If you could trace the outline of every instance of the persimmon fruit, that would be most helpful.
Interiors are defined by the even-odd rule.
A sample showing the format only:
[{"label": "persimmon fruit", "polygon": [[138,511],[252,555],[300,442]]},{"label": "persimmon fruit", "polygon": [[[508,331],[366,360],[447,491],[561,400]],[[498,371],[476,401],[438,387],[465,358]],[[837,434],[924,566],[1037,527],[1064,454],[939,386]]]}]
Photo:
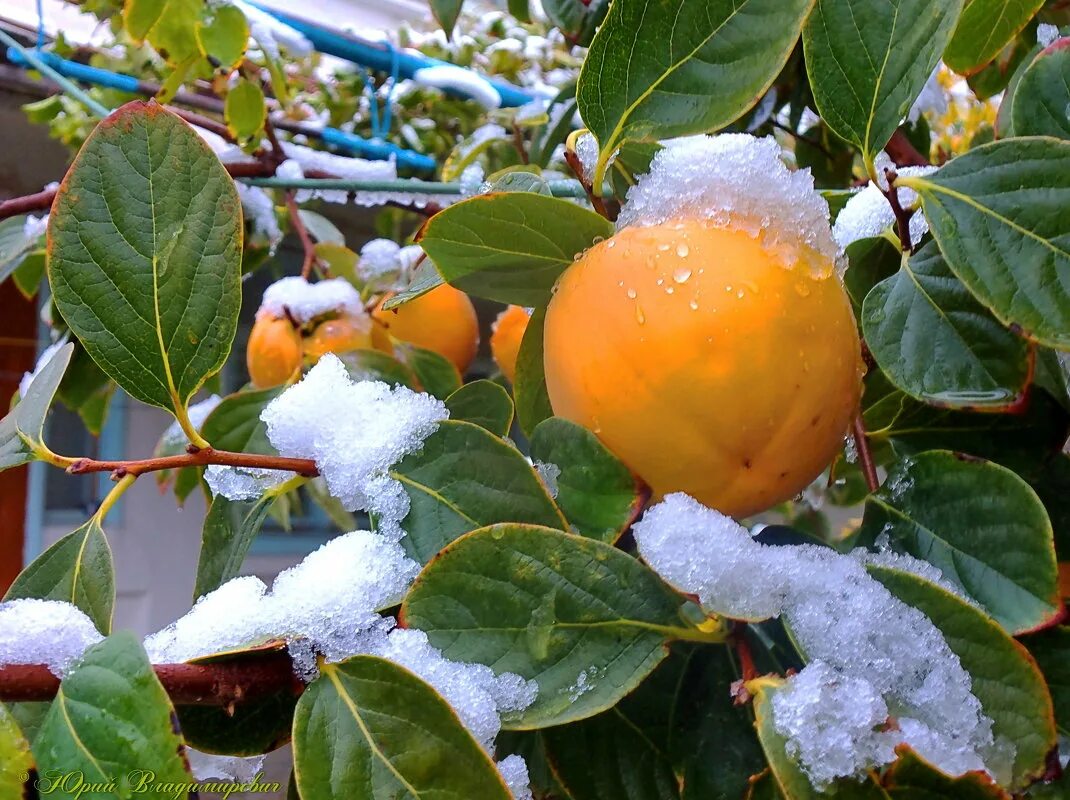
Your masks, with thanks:
[{"label": "persimmon fruit", "polygon": [[521,306],[511,305],[499,314],[492,326],[492,333],[489,341],[492,357],[500,370],[510,383],[515,383],[516,362],[523,337],[530,319],[528,311]]},{"label": "persimmon fruit", "polygon": [[394,309],[384,310],[383,305],[391,295],[385,295],[373,311],[372,340],[374,348],[393,354],[393,338],[438,353],[452,362],[463,375],[476,354],[479,341],[479,327],[475,309],[468,295],[446,283]]},{"label": "persimmon fruit", "polygon": [[372,320],[366,315],[345,314],[339,317],[321,322],[304,341],[304,354],[315,362],[326,353],[342,354],[358,349],[364,349],[372,347]]},{"label": "persimmon fruit", "polygon": [[302,363],[302,338],[289,319],[277,317],[269,313],[259,313],[256,318],[247,343],[246,355],[247,367],[252,383],[258,388],[268,388],[284,384],[300,370]]},{"label": "persimmon fruit", "polygon": [[561,276],[547,310],[544,333],[546,386],[554,413],[588,427],[659,495],[680,490],[729,515],[746,516],[792,498],[814,480],[838,453],[859,403],[863,368],[855,318],[832,261],[799,241],[798,247],[767,246],[745,228],[697,219],[678,219],[656,225],[628,227],[588,250]]}]

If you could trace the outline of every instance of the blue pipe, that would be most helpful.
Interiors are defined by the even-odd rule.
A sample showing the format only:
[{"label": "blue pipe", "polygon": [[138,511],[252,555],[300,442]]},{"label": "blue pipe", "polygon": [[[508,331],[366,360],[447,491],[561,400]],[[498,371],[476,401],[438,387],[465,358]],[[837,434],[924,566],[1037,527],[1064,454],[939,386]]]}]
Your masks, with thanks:
[{"label": "blue pipe", "polygon": [[[396,159],[397,164],[418,171],[433,172],[437,165],[433,157],[402,148],[389,142],[371,140],[333,128],[311,128],[300,132],[321,138],[324,143],[350,152],[364,158],[382,160]],[[52,53],[40,52],[37,56],[57,72],[72,79],[133,94],[141,94],[145,86],[136,78],[64,59]],[[12,48],[7,50],[7,58],[12,63],[25,68],[33,68],[23,56]]]},{"label": "blue pipe", "polygon": [[[457,66],[444,61],[395,49],[381,44],[372,43],[355,36],[326,29],[308,21],[257,3],[252,4],[303,34],[318,51],[384,72],[391,73],[396,63],[398,74],[404,78],[412,78],[415,72],[424,68],[438,66]],[[516,107],[524,105],[534,100],[535,96],[509,83],[491,78],[484,78],[499,95],[502,107]],[[464,92],[451,91],[454,95],[467,96]]]},{"label": "blue pipe", "polygon": [[[72,79],[99,86],[134,94],[140,92],[140,83],[136,78],[64,59],[50,52],[40,51],[35,55],[57,72]],[[14,48],[7,48],[7,61],[24,68],[33,69],[32,65]]]}]

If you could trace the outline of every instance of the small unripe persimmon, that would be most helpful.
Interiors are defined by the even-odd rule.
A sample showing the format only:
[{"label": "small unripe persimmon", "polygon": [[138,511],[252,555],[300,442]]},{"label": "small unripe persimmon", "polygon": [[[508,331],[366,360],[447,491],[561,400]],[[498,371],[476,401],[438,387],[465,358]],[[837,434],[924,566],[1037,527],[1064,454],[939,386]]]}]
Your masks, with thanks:
[{"label": "small unripe persimmon", "polygon": [[659,495],[681,491],[727,514],[744,517],[797,495],[825,468],[840,449],[859,402],[863,370],[855,319],[831,260],[800,244],[790,262],[743,229],[690,218],[644,227],[628,227],[590,249],[564,273],[548,306],[544,336],[546,384],[554,413],[588,427]]},{"label": "small unripe persimmon", "polygon": [[322,322],[316,327],[311,335],[304,340],[304,351],[306,356],[315,361],[327,353],[343,354],[358,349],[364,349],[372,347],[371,334],[372,321],[368,316],[347,314],[340,317]]},{"label": "small unripe persimmon", "polygon": [[448,359],[463,373],[475,356],[479,341],[478,319],[472,302],[466,294],[448,284],[444,284],[392,310],[384,310],[382,306],[391,295],[385,296],[373,311],[372,341],[375,348],[388,353],[393,353],[392,338],[436,352]]},{"label": "small unripe persimmon", "polygon": [[493,324],[490,345],[492,356],[502,373],[510,383],[515,383],[516,364],[520,346],[530,318],[527,310],[521,306],[511,305],[500,313]]},{"label": "small unripe persimmon", "polygon": [[246,356],[248,370],[252,383],[258,388],[268,388],[284,384],[300,369],[302,362],[302,343],[300,335],[288,319],[275,317],[270,314],[261,314],[256,317],[248,342]]}]

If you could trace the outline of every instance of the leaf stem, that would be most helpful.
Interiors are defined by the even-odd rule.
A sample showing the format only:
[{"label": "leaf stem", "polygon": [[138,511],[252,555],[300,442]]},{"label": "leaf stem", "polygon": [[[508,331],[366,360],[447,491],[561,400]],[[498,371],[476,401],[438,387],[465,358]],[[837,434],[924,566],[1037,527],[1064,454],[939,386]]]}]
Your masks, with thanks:
[{"label": "leaf stem", "polygon": [[858,454],[859,461],[866,483],[869,493],[875,492],[880,486],[878,475],[869,447],[867,435],[861,411],[855,418],[853,424],[853,436]]},{"label": "leaf stem", "polygon": [[187,454],[135,460],[121,460],[109,461],[86,458],[76,459],[66,468],[70,474],[81,474],[103,472],[112,472],[115,480],[122,480],[129,476],[136,477],[150,472],[187,467],[199,467],[213,465],[292,471],[303,477],[316,477],[319,473],[314,460],[217,450],[210,447],[200,448],[191,445]]},{"label": "leaf stem", "polygon": [[109,492],[101,503],[94,517],[100,525],[103,521],[108,513],[115,504],[137,479],[137,474],[125,474]]}]

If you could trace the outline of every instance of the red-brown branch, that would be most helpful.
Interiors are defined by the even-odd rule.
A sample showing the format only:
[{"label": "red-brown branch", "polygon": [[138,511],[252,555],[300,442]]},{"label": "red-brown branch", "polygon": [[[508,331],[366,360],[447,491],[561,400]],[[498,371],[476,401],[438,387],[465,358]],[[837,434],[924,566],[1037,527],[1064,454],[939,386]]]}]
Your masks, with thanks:
[{"label": "red-brown branch", "polygon": [[13,198],[0,202],[0,219],[4,219],[22,214],[49,209],[57,191],[53,189],[48,189],[32,194]]},{"label": "red-brown branch", "polygon": [[865,479],[868,491],[873,492],[879,488],[879,479],[869,446],[863,419],[860,412],[853,421],[853,436],[858,456],[859,464]]},{"label": "red-brown branch", "polygon": [[913,166],[927,166],[931,163],[928,158],[916,149],[907,136],[900,130],[896,130],[884,150],[898,167]]},{"label": "red-brown branch", "polygon": [[214,465],[291,471],[305,477],[314,477],[319,474],[314,461],[307,459],[301,459],[217,450],[212,448],[192,449],[186,454],[125,461],[108,461],[85,458],[77,460],[67,468],[67,473],[76,474],[111,472],[114,480],[130,475],[138,476],[154,471]]},{"label": "red-brown branch", "polygon": [[301,217],[294,193],[291,189],[285,192],[286,203],[292,226],[301,241],[304,253],[301,272],[301,276],[307,280],[311,277],[312,269],[316,262],[315,246]]},{"label": "red-brown branch", "polygon": [[[272,652],[238,659],[207,664],[162,664],[153,666],[156,673],[173,704],[183,706],[216,706],[231,707],[240,703],[274,695],[284,691],[299,695],[305,686],[294,676],[291,658],[284,652]],[[48,701],[55,697],[61,682],[45,665],[0,665],[0,702]]]},{"label": "red-brown branch", "polygon": [[881,190],[891,206],[897,225],[897,231],[901,246],[901,250],[906,253],[914,252],[910,230],[910,220],[914,212],[903,208],[899,198],[896,186],[897,173],[891,169],[885,169],[885,175],[889,189]]}]

